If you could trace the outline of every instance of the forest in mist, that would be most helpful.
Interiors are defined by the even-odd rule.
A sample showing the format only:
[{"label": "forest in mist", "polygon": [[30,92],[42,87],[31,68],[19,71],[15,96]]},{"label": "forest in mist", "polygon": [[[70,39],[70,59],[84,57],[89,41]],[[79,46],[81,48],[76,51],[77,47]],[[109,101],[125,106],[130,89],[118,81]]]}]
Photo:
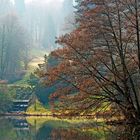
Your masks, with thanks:
[{"label": "forest in mist", "polygon": [[44,51],[44,55],[46,52],[47,54],[53,50],[58,47],[55,43],[56,37],[57,37],[65,33],[70,32],[74,28],[73,24],[74,18],[73,10],[74,12],[73,3],[71,0],[61,1],[63,0],[56,0],[55,2],[52,0],[42,0],[41,2],[38,0],[0,0],[0,79],[4,80],[8,80],[12,81],[17,80],[23,76],[28,68],[28,64],[35,56],[31,52],[35,50]]},{"label": "forest in mist", "polygon": [[[61,35],[61,34],[69,31],[70,29],[70,22],[75,19],[71,19],[74,18],[74,15],[72,16],[74,8],[73,9],[73,4],[72,0],[68,0],[64,1],[60,0],[55,0],[55,2],[51,0],[41,0],[43,1],[36,0],[30,1],[32,0],[15,0],[14,2],[14,6],[17,14],[21,19],[21,20],[28,32],[31,36],[34,43],[38,43],[41,47],[47,48],[48,52],[56,46],[54,43],[55,41],[55,37]],[[65,25],[69,23],[69,27]],[[69,18],[69,22],[68,20]]]}]

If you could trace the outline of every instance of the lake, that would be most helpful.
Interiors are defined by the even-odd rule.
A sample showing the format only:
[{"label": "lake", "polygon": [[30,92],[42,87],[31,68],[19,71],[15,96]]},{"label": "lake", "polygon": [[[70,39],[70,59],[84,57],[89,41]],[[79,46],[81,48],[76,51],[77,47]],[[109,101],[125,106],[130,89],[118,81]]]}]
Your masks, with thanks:
[{"label": "lake", "polygon": [[105,125],[104,123],[98,122],[98,123],[92,120],[79,120],[81,119],[73,120],[64,120],[48,117],[26,117],[28,118],[22,117],[1,117],[0,120],[0,140],[139,140],[140,138],[139,127],[126,126],[114,125],[116,126]]}]

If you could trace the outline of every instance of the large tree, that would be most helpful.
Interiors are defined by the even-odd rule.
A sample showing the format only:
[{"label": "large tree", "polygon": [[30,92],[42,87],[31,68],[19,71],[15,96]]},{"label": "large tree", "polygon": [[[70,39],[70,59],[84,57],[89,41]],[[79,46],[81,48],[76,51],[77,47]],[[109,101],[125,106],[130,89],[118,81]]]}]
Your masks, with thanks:
[{"label": "large tree", "polygon": [[70,86],[57,90],[51,97],[55,109],[58,111],[58,107],[62,111],[67,109],[71,114],[71,112],[78,113],[82,112],[86,113],[89,111],[104,109],[110,106],[115,106],[115,110],[120,110],[123,115],[129,120],[134,121],[140,121],[140,98],[139,94],[140,60],[140,53],[139,30],[139,13],[140,15],[139,2],[136,0],[82,0],[84,1],[79,1],[77,13],[77,29],[70,33],[63,36],[58,39],[57,43],[63,45],[64,47],[53,52],[52,53],[54,56],[61,59],[61,63],[55,67],[49,68],[47,72],[41,72],[40,76],[48,76],[47,81],[44,83],[50,84],[54,84],[58,79],[64,82],[70,83]]}]

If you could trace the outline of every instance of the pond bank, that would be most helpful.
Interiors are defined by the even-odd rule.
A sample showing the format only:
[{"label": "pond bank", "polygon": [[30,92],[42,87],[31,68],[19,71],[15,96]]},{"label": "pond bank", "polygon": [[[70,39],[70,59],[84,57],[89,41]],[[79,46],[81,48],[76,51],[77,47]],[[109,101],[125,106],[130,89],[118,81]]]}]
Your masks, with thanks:
[{"label": "pond bank", "polygon": [[[82,120],[80,121],[84,120],[82,119],[87,120],[99,122],[103,122],[109,125],[120,124],[120,125],[125,124],[126,124],[126,120],[125,122],[124,118],[119,119],[115,117],[109,118],[104,118],[103,116],[97,117],[94,115],[82,115],[72,116],[64,115],[48,114],[42,114],[44,113],[40,114],[42,113],[36,114],[25,113],[21,112],[23,113],[6,113],[0,114],[1,117],[34,117],[38,118],[43,117],[47,117],[56,118],[64,120],[66,119],[67,120],[80,120],[78,121]],[[128,124],[130,124],[129,122]]]}]

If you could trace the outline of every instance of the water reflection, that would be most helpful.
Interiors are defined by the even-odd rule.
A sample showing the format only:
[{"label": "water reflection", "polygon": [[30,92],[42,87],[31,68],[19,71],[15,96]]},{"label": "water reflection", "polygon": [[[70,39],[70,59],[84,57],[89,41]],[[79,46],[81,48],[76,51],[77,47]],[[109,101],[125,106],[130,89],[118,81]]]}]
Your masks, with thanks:
[{"label": "water reflection", "polygon": [[104,125],[103,123],[89,123],[91,124],[83,123],[71,123],[66,121],[47,118],[23,118],[21,117],[17,118],[13,118],[9,117],[11,118],[0,118],[0,140],[139,140],[140,138],[140,127],[124,126],[117,125],[115,126]]}]

